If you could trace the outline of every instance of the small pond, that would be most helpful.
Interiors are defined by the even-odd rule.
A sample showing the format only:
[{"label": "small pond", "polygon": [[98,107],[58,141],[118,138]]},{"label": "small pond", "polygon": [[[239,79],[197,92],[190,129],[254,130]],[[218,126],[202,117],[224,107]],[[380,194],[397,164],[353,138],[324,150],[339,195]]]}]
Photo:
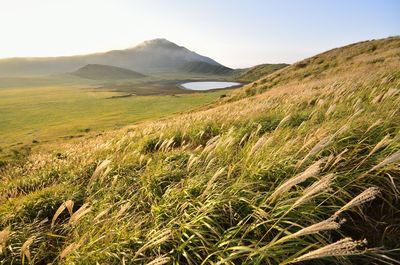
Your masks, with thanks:
[{"label": "small pond", "polygon": [[198,81],[196,82],[190,82],[181,84],[180,87],[187,89],[194,90],[199,90],[203,91],[206,90],[219,89],[232,87],[241,85],[241,83],[235,82],[212,81]]}]

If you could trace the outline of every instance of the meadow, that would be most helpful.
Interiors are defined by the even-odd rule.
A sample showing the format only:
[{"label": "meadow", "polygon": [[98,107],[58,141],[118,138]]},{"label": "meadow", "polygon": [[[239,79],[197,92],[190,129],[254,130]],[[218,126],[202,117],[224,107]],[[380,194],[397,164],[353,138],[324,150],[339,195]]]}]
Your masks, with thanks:
[{"label": "meadow", "polygon": [[400,112],[400,37],[358,43],[328,51],[279,70],[237,90],[217,104],[162,119],[141,122],[123,129],[105,132],[101,135],[46,144],[19,161],[2,163],[0,171],[0,260],[5,264],[214,264],[400,264]]},{"label": "meadow", "polygon": [[11,149],[16,149],[29,145],[65,138],[77,137],[94,132],[99,133],[104,130],[120,128],[126,125],[149,119],[159,118],[209,103],[217,99],[227,91],[218,91],[206,93],[197,93],[181,95],[147,96],[141,96],[119,97],[127,94],[125,93],[108,91],[74,85],[40,85],[29,87],[22,87],[0,88],[0,146],[0,150],[3,149],[3,156]]}]

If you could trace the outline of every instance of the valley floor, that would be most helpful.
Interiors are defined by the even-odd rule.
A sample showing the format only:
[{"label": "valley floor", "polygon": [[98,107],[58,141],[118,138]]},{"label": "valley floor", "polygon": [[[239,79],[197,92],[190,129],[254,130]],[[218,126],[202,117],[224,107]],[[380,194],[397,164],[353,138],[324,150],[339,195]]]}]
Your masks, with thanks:
[{"label": "valley floor", "polygon": [[222,95],[230,93],[222,90],[203,93],[187,92],[177,88],[166,95],[161,95],[151,87],[140,88],[151,92],[148,96],[133,95],[129,94],[138,92],[127,84],[125,89],[113,87],[95,88],[82,88],[82,86],[52,85],[47,86],[0,88],[0,136],[0,158],[9,155],[11,149],[15,152],[22,152],[26,149],[41,143],[61,139],[80,137],[88,134],[99,133],[105,130],[120,128],[126,125],[149,119],[155,119],[191,109],[215,101]]}]

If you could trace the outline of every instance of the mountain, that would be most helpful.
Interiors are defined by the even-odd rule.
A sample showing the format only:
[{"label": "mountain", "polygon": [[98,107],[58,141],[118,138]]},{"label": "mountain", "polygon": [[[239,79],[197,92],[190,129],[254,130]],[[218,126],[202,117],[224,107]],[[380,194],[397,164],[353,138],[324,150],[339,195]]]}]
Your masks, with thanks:
[{"label": "mountain", "polygon": [[106,65],[94,64],[89,64],[85,66],[70,74],[84,78],[96,80],[101,80],[122,79],[133,79],[145,77],[143,74],[124,68]]},{"label": "mountain", "polygon": [[85,55],[57,57],[29,58],[14,58],[0,59],[0,77],[15,76],[44,75],[72,72],[89,64],[98,64],[119,67],[147,74],[163,72],[189,72],[210,73],[217,74],[221,72],[228,72],[231,70],[212,59],[208,57],[200,55],[183,47],[164,39],[155,39],[141,43],[135,47],[123,50],[115,50],[107,52]]}]

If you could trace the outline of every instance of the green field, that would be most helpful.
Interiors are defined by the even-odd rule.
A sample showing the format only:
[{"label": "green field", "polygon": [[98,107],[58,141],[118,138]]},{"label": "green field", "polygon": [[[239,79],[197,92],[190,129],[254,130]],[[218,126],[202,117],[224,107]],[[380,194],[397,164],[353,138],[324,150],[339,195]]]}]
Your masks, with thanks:
[{"label": "green field", "polygon": [[81,88],[74,86],[56,85],[58,86],[24,87],[0,88],[0,136],[0,148],[4,154],[11,148],[18,148],[25,145],[29,145],[33,142],[43,142],[59,138],[79,136],[89,132],[98,131],[120,127],[150,118],[157,118],[186,110],[214,101],[228,91],[218,91],[207,93],[197,93],[181,95],[153,96],[138,96],[111,98],[122,94],[118,92],[101,91],[90,88]]}]

